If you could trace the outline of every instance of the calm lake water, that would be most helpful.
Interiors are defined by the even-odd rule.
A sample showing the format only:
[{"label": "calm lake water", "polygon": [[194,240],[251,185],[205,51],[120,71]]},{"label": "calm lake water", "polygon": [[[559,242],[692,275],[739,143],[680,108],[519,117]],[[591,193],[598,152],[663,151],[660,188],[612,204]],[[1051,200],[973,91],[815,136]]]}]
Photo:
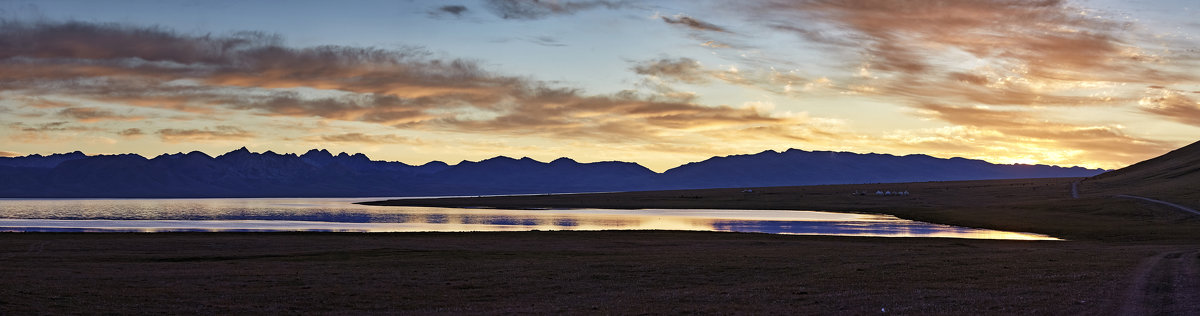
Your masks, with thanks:
[{"label": "calm lake water", "polygon": [[214,231],[428,232],[564,230],[675,230],[718,231],[829,235],[906,237],[945,237],[991,239],[1055,240],[1045,235],[967,228],[905,220],[888,215],[766,210],[643,209],[639,210],[582,209],[517,210],[363,206],[351,203],[382,198],[264,198],[260,199],[0,199],[0,231],[34,232],[39,231],[126,232]]}]

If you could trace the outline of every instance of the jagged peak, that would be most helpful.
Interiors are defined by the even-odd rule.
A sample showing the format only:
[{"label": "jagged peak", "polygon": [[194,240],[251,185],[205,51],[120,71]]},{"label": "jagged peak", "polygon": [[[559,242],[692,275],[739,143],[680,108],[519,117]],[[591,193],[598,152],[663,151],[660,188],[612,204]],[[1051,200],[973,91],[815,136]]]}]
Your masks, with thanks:
[{"label": "jagged peak", "polygon": [[105,158],[136,158],[144,160],[146,159],[145,157],[135,153],[123,153],[119,154],[103,154],[92,156],[90,157]]},{"label": "jagged peak", "polygon": [[228,158],[237,156],[238,157],[245,156],[253,154],[253,153],[248,150],[245,146],[244,146],[240,148],[226,153],[219,156],[216,158]]},{"label": "jagged peak", "polygon": [[328,151],[324,149],[312,149],[299,156],[300,158],[313,159],[318,161],[322,161],[326,160],[333,159],[334,156]]}]

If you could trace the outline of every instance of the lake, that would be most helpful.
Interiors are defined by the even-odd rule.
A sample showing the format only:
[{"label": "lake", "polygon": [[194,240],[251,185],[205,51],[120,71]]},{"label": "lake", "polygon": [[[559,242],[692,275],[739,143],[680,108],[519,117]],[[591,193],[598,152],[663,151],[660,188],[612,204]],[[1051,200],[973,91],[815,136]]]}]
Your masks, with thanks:
[{"label": "lake", "polygon": [[634,210],[586,209],[508,210],[420,207],[368,206],[352,203],[386,198],[239,198],[235,199],[0,199],[0,231],[21,232],[65,231],[70,232],[173,232],[177,231],[236,232],[318,231],[325,232],[441,232],[561,230],[678,230],[820,235],[905,237],[935,237],[1032,240],[1058,240],[1044,235],[969,228],[905,220],[888,215],[769,210],[645,209]]}]

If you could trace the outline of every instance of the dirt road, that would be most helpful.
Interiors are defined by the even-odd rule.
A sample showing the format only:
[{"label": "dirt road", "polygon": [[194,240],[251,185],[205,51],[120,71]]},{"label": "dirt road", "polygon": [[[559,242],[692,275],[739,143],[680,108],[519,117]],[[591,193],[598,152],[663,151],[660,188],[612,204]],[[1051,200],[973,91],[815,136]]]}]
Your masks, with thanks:
[{"label": "dirt road", "polygon": [[1200,315],[1200,268],[1198,264],[1199,250],[1187,250],[1185,251],[1166,251],[1143,261],[1133,275],[1133,280],[1119,310],[1119,315]]},{"label": "dirt road", "polygon": [[1116,195],[1115,197],[1134,199],[1136,199],[1168,206],[1196,215],[1200,215],[1200,211],[1193,209],[1177,204],[1159,200],[1139,196],[1129,195]]}]

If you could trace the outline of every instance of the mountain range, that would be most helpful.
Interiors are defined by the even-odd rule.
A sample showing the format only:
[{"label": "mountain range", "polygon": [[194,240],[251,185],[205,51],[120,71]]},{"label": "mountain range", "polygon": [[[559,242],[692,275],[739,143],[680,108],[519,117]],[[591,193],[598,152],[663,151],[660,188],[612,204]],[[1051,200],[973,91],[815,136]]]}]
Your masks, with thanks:
[{"label": "mountain range", "polygon": [[846,152],[789,150],[781,152],[765,151],[755,154],[714,157],[657,173],[636,163],[616,161],[581,163],[565,157],[543,163],[527,157],[518,159],[500,156],[480,161],[465,161],[452,165],[437,161],[419,165],[373,160],[362,154],[333,153],[314,149],[303,154],[253,153],[244,147],[215,157],[199,152],[165,154],[152,158],[131,154],[89,156],[77,151],[72,153],[0,158],[0,198],[89,198],[278,197],[346,197],[435,196],[590,192],[831,184],[876,183],[1057,177],[1087,177],[1099,174],[1106,170],[1039,165],[1006,165],[961,158],[942,159],[924,155],[861,154]]}]

